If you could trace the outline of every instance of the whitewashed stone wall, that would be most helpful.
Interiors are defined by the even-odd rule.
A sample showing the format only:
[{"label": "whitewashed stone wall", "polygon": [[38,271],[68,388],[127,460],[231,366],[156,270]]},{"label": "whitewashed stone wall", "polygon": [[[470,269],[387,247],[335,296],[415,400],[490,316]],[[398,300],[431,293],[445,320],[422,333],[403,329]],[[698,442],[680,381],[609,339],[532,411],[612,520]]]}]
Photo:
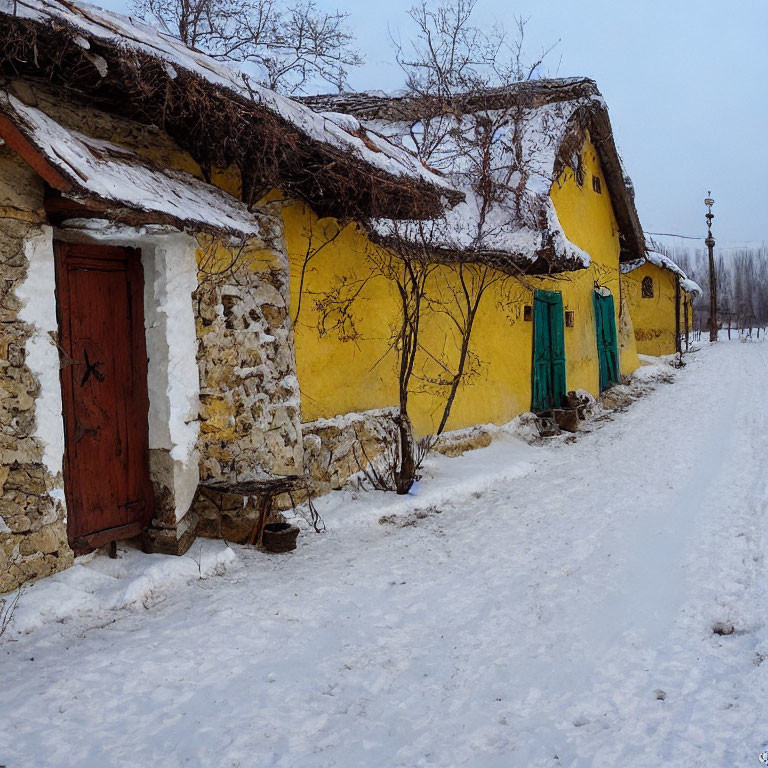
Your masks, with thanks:
[{"label": "whitewashed stone wall", "polygon": [[42,210],[43,190],[39,179],[5,147],[0,146],[0,593],[9,590],[30,579],[50,574],[73,564],[73,553],[68,546],[62,472],[63,433],[58,370],[53,262],[50,227],[45,226]]},{"label": "whitewashed stone wall", "polygon": [[[148,550],[181,554],[199,532],[210,535],[215,527],[195,504],[199,482],[218,479],[240,481],[266,473],[301,473],[303,462],[299,391],[288,302],[288,268],[281,216],[269,207],[257,211],[262,236],[248,246],[260,256],[223,278],[210,280],[198,270],[198,243],[194,237],[165,227],[134,228],[96,220],[69,221],[54,231],[45,223],[42,180],[6,146],[0,144],[0,591],[11,589],[26,580],[58,571],[74,562],[68,545],[62,467],[64,436],[60,391],[52,240],[57,239],[140,248],[145,279],[145,314],[148,360],[150,470],[156,498],[156,512],[143,543]],[[185,158],[163,133],[75,105],[60,103],[57,94],[35,92],[64,123],[89,134],[117,140],[157,159]]]}]

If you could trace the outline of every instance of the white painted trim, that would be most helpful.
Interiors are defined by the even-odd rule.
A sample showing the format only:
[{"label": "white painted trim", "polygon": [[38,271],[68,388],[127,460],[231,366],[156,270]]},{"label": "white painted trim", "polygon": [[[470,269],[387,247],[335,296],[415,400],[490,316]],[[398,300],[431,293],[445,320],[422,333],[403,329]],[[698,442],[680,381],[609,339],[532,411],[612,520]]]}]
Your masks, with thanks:
[{"label": "white painted trim", "polygon": [[30,325],[33,331],[26,343],[26,365],[39,380],[40,390],[35,402],[35,436],[43,446],[43,463],[54,478],[62,473],[64,446],[64,434],[59,369],[59,353],[50,334],[58,332],[55,290],[55,275],[52,228],[44,225],[25,240],[25,255],[29,263],[26,279],[16,288],[16,294],[23,306],[19,313],[19,319]]},{"label": "white painted trim", "polygon": [[145,276],[145,316],[147,349],[149,358],[148,383],[150,405],[149,422],[150,449],[168,449],[174,464],[174,494],[177,521],[184,516],[192,503],[199,481],[199,457],[197,446],[199,431],[199,372],[197,362],[197,342],[192,295],[197,286],[196,241],[191,237],[180,233],[155,239],[155,246],[142,246],[142,260]]}]

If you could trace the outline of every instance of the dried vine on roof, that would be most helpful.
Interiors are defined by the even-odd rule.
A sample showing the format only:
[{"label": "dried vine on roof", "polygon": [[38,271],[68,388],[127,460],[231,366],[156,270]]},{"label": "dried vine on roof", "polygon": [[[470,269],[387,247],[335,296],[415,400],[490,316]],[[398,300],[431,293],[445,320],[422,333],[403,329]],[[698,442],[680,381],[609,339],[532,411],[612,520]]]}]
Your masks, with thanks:
[{"label": "dried vine on roof", "polygon": [[185,70],[171,67],[164,60],[131,47],[91,40],[88,50],[78,43],[79,32],[62,21],[46,24],[7,15],[0,15],[0,69],[6,78],[22,77],[51,82],[73,99],[141,123],[160,126],[192,156],[210,178],[211,168],[237,166],[242,174],[242,200],[251,206],[272,188],[280,188],[292,196],[308,202],[319,214],[361,219],[364,215],[421,218],[437,215],[442,209],[441,191],[424,181],[381,171],[340,148],[311,139],[281,115],[259,102],[258,93],[249,99]]}]

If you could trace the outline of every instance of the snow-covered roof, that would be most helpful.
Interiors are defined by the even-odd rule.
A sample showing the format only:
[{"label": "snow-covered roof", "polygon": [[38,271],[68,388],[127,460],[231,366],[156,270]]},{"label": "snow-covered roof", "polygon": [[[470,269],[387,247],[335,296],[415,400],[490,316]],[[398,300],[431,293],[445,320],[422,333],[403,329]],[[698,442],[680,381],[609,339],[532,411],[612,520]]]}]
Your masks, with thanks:
[{"label": "snow-covered roof", "polygon": [[199,180],[190,174],[160,167],[123,146],[90,137],[61,125],[43,112],[24,103],[10,93],[0,93],[0,133],[50,184],[74,200],[92,205],[97,204],[99,209],[116,215],[125,210],[141,213],[142,222],[171,223],[179,227],[244,237],[259,234],[259,226],[256,218],[243,203],[216,187]]},{"label": "snow-covered roof", "polygon": [[691,295],[699,297],[702,293],[702,289],[696,282],[689,278],[685,273],[674,261],[664,254],[648,248],[643,258],[638,259],[622,264],[621,269],[622,273],[628,274],[648,263],[677,275],[680,279],[680,285],[682,290]]},{"label": "snow-covered roof", "polygon": [[[551,262],[577,268],[590,266],[590,256],[566,237],[549,193],[555,174],[556,158],[570,119],[578,108],[590,104],[588,100],[548,104],[525,110],[509,119],[504,112],[494,111],[490,116],[500,121],[496,139],[491,145],[491,161],[503,192],[484,210],[486,199],[477,193],[474,184],[476,178],[475,157],[462,148],[462,142],[470,143],[477,125],[475,112],[461,117],[445,116],[440,130],[445,136],[429,158],[430,164],[446,173],[465,195],[465,200],[447,212],[438,243],[441,248],[448,251],[508,254],[520,262],[535,262],[543,249],[549,247]],[[373,119],[368,125],[415,151],[413,124],[405,121],[388,122]],[[386,233],[392,224],[386,220],[378,220],[375,225],[378,231]]]},{"label": "snow-covered roof", "polygon": [[[612,138],[605,104],[593,80],[560,79],[526,82],[505,88],[455,96],[441,102],[375,93],[335,95],[305,99],[312,106],[350,111],[366,128],[420,155],[429,166],[443,172],[466,197],[446,213],[433,245],[444,251],[513,260],[519,269],[536,263],[539,272],[587,267],[591,257],[565,236],[549,192],[566,164],[575,167],[585,130],[593,131],[622,232],[622,259],[641,254],[642,234],[628,183]],[[493,133],[488,161],[496,190],[492,195],[478,191],[479,163],[476,135],[490,126]],[[375,230],[385,238],[395,228],[402,237],[414,239],[424,226],[380,219],[374,223]]]},{"label": "snow-covered roof", "polygon": [[[35,55],[26,57],[24,47],[5,46],[4,55],[8,73],[39,68],[48,76],[68,79],[82,76],[81,70],[88,70],[89,89],[106,88],[108,79],[112,76],[111,91],[129,76],[141,77],[142,63],[154,62],[155,66],[136,91],[125,87],[120,95],[128,103],[133,99],[149,101],[162,91],[186,88],[180,81],[192,77],[205,87],[207,96],[215,102],[233,99],[246,108],[246,117],[258,123],[259,113],[252,112],[254,107],[267,111],[283,123],[284,141],[276,155],[288,163],[292,152],[309,151],[305,144],[324,147],[339,165],[352,161],[369,175],[368,184],[375,185],[387,180],[391,188],[378,191],[378,195],[399,193],[391,184],[416,184],[422,195],[432,196],[432,207],[441,205],[440,196],[458,201],[455,190],[440,175],[429,170],[410,153],[378,136],[369,136],[363,127],[331,114],[319,115],[304,105],[262,86],[242,71],[185,46],[178,40],[135,18],[103,10],[95,6],[70,0],[0,0],[0,34],[7,41],[17,34]],[[47,66],[46,56],[54,56],[53,41],[60,38],[67,42],[66,55],[75,58],[85,66],[59,60],[54,67]],[[204,106],[199,90],[190,95],[198,111]],[[39,42],[35,36],[45,30],[49,37]],[[218,139],[224,144],[229,137],[222,135]],[[400,188],[400,197],[407,197],[406,190]],[[162,118],[170,121],[171,115],[163,112]],[[326,156],[325,166],[334,161]]]}]

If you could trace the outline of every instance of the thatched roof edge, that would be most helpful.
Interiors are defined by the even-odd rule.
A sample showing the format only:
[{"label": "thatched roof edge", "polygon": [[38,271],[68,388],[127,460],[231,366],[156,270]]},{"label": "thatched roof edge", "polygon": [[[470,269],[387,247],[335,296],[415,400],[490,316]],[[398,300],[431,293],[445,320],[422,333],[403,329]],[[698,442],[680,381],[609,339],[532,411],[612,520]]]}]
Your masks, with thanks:
[{"label": "thatched roof edge", "polygon": [[[233,196],[185,172],[165,168],[123,146],[91,138],[63,126],[40,110],[26,104],[11,93],[0,89],[0,137],[56,191],[85,208],[84,215],[96,215],[133,224],[168,224],[181,229],[243,239],[261,234],[259,217]],[[48,197],[58,201],[54,193]]]},{"label": "thatched roof edge", "polygon": [[459,115],[485,110],[498,110],[516,107],[527,110],[559,102],[573,102],[578,105],[573,114],[558,153],[554,173],[556,179],[572,157],[574,140],[581,140],[588,129],[599,155],[619,227],[620,243],[620,261],[625,262],[642,257],[645,252],[645,240],[634,200],[634,188],[624,169],[615,142],[607,107],[594,80],[587,78],[552,78],[527,81],[473,93],[463,93],[439,98],[377,92],[333,94],[303,98],[303,102],[319,110],[344,112],[360,119],[392,122],[418,120],[426,115],[453,114]]}]

